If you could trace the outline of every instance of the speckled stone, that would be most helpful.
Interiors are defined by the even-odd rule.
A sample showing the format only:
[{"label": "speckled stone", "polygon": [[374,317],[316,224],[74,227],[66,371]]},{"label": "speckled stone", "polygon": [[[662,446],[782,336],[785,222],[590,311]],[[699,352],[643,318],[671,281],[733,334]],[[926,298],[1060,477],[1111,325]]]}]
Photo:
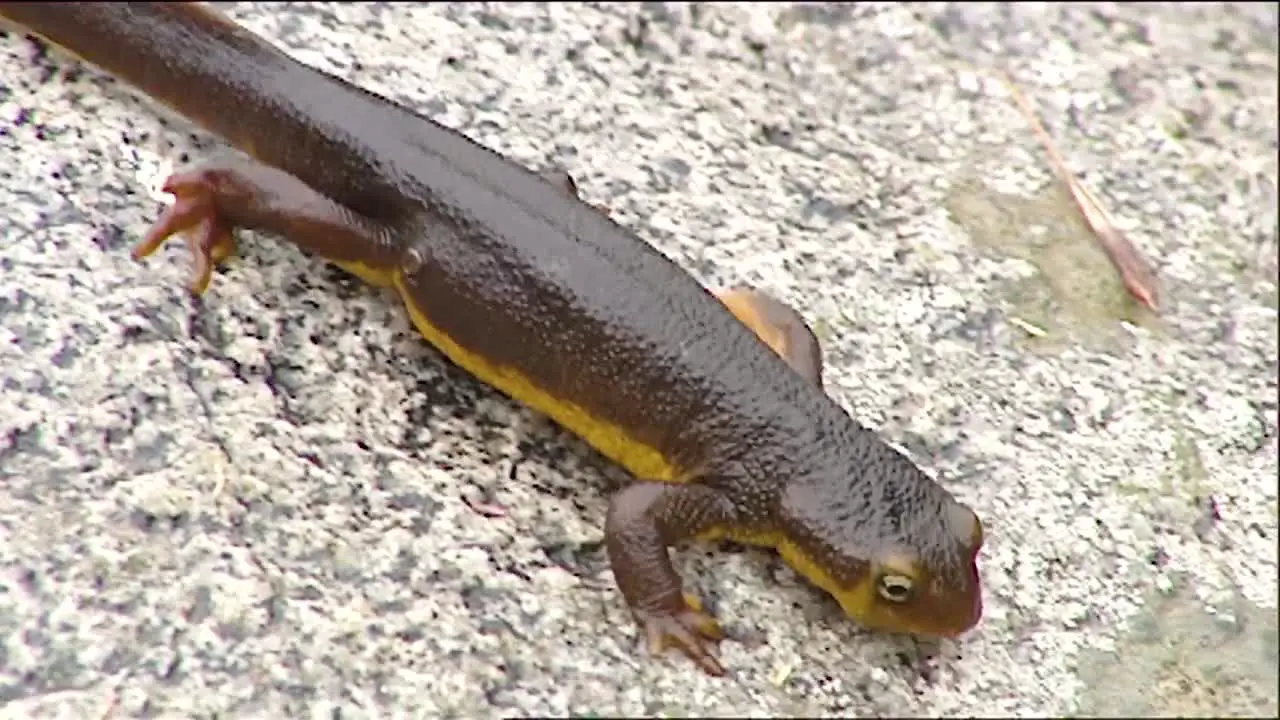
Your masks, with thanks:
[{"label": "speckled stone", "polygon": [[[794,303],[823,336],[828,391],[973,506],[987,523],[985,623],[959,642],[943,644],[927,675],[908,665],[910,642],[860,630],[764,552],[682,552],[679,567],[734,633],[760,639],[724,647],[730,679],[708,679],[679,658],[645,659],[598,545],[608,488],[620,475],[545,422],[467,378],[418,341],[388,298],[268,238],[253,237],[198,304],[183,292],[189,261],[176,243],[140,266],[127,253],[160,209],[154,185],[168,170],[227,150],[98,73],[54,55],[39,57],[21,36],[0,37],[0,681],[3,717],[230,717],[483,717],[547,715],[1055,715],[1080,708],[1082,659],[1118,648],[1152,595],[1177,577],[1204,607],[1277,607],[1276,11],[1274,5],[982,4],[238,4],[231,14],[303,60],[385,94],[531,166],[569,169],[583,193],[711,285],[750,281]],[[1106,344],[1067,334],[1051,349],[1028,346],[1014,286],[1043,283],[1034,263],[999,251],[947,209],[962,180],[982,198],[1044,198],[1056,185],[1037,142],[995,78],[1008,70],[1034,99],[1063,153],[1160,271],[1168,301],[1159,322],[1103,321]],[[499,518],[475,511],[477,501],[507,508]]]}]

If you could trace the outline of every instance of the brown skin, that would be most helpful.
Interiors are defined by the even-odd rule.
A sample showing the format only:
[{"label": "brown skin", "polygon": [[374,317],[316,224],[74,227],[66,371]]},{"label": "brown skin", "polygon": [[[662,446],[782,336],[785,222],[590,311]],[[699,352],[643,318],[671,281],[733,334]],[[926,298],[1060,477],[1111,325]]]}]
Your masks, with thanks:
[{"label": "brown skin", "polygon": [[610,498],[605,541],[616,582],[653,650],[674,644],[711,674],[724,672],[714,653],[721,629],[684,590],[667,550],[684,540],[726,537],[776,548],[790,565],[836,597],[847,613],[873,628],[931,636],[953,636],[976,625],[982,609],[976,558],[983,541],[979,518],[904,457],[849,417],[821,388],[821,358],[814,335],[793,308],[748,287],[714,295],[652,247],[576,197],[571,179],[541,176],[415,113],[285,56],[248,31],[200,5],[163,3],[0,3],[0,14],[137,87],[254,157],[256,161],[210,164],[169,177],[165,189],[177,198],[134,251],[145,257],[176,233],[185,235],[197,263],[192,289],[203,292],[217,263],[234,253],[237,228],[271,232],[398,294],[421,334],[455,363],[581,436],[640,478]]}]

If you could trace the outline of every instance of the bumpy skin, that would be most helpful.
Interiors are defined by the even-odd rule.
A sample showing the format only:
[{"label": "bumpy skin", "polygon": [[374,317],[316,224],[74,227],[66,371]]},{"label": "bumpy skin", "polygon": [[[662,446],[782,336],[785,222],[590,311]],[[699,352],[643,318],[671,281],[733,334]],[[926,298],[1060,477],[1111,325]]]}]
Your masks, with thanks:
[{"label": "bumpy skin", "polygon": [[422,334],[456,363],[578,433],[641,479],[612,498],[604,531],[615,579],[653,648],[675,643],[710,673],[723,672],[712,651],[721,631],[682,589],[666,548],[686,539],[724,537],[775,547],[793,567],[835,596],[849,614],[876,628],[927,635],[954,635],[975,625],[982,612],[975,558],[983,540],[978,518],[901,455],[855,422],[821,390],[821,361],[814,338],[791,308],[751,290],[723,294],[724,304],[659,252],[560,185],[395,104],[289,59],[252,34],[199,5],[165,3],[0,3],[2,16],[122,78],[248,153],[261,163],[211,164],[170,178],[166,188],[178,198],[135,252],[146,256],[173,233],[187,233],[198,264],[194,288],[204,290],[212,266],[232,252],[236,227],[273,232],[378,284],[396,288]]}]

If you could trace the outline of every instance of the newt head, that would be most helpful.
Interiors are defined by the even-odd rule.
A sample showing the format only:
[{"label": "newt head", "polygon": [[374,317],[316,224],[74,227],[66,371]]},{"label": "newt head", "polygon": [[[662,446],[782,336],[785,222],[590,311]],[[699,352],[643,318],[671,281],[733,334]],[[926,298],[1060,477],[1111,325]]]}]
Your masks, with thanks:
[{"label": "newt head", "polygon": [[863,475],[858,482],[808,481],[789,484],[781,500],[781,516],[786,538],[776,546],[789,565],[834,596],[846,614],[870,629],[926,637],[954,637],[974,627],[982,618],[983,606],[977,558],[983,544],[983,525],[975,513],[897,453],[873,478]]},{"label": "newt head", "polygon": [[977,556],[983,544],[983,527],[974,512],[954,499],[943,512],[946,517],[941,522],[951,530],[952,550],[946,553],[923,552],[903,546],[885,550],[877,554],[864,578],[850,590],[837,596],[844,610],[869,627],[892,632],[901,632],[924,637],[955,637],[974,627],[982,618],[983,606]]}]

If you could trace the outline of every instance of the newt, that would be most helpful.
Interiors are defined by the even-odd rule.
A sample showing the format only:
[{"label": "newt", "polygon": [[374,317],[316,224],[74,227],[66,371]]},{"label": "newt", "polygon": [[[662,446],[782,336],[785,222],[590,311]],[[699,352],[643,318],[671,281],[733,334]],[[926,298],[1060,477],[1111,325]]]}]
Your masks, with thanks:
[{"label": "newt", "polygon": [[834,597],[847,615],[870,629],[928,637],[953,637],[973,628],[983,615],[978,561],[984,527],[976,514],[824,392],[819,344],[798,310],[749,285],[712,291],[650,244],[577,196],[572,179],[532,170],[394,102],[306,65],[209,7],[193,3],[3,3],[0,17],[124,81],[250,157],[205,163],[169,176],[162,188],[176,198],[133,249],[134,258],[148,257],[174,235],[184,237],[194,260],[191,290],[205,293],[217,265],[235,252],[237,230],[277,236],[398,296],[417,331],[452,363],[574,433],[635,477],[609,498],[603,530],[611,574],[651,653],[676,647],[710,674],[725,673],[717,648],[725,633],[675,572],[668,552],[684,542],[729,539],[774,549],[799,574]]}]

